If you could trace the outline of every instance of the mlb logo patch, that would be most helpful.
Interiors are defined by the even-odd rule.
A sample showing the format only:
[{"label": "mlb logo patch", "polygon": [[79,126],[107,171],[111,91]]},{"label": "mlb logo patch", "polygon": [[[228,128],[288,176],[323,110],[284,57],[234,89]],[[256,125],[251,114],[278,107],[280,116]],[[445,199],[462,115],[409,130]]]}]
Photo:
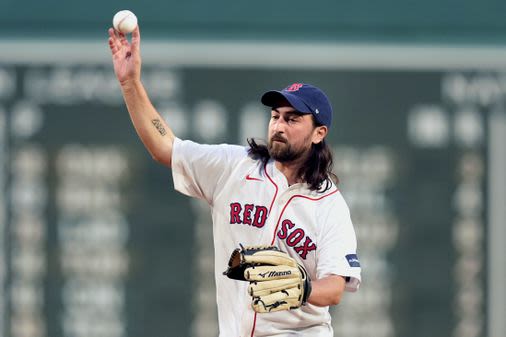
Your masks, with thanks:
[{"label": "mlb logo patch", "polygon": [[352,267],[360,267],[360,262],[357,255],[355,254],[349,254],[345,256],[351,268]]}]

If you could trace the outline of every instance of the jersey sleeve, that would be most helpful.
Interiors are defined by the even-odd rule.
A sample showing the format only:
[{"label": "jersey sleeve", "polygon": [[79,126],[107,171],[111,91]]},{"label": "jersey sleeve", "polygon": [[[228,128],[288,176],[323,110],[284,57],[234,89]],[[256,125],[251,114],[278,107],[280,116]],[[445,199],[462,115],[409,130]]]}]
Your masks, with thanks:
[{"label": "jersey sleeve", "polygon": [[361,280],[361,268],[357,253],[357,244],[355,231],[351,219],[348,207],[343,199],[339,195],[338,202],[334,204],[325,221],[323,221],[324,225],[320,234],[320,243],[318,252],[317,279],[332,275],[339,275],[346,278],[346,285],[345,290],[353,292],[358,290]]},{"label": "jersey sleeve", "polygon": [[178,191],[189,196],[204,199],[211,205],[215,194],[224,183],[224,179],[228,178],[233,169],[240,160],[247,156],[247,152],[244,147],[224,144],[216,145],[206,145],[176,138],[173,145],[172,160],[172,169],[174,188]]}]

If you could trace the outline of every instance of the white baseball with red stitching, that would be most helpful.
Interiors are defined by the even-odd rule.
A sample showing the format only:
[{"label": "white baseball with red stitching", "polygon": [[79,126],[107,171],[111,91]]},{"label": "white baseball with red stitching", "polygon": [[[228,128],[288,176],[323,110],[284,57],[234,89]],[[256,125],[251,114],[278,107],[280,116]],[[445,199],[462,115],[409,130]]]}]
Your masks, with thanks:
[{"label": "white baseball with red stitching", "polygon": [[113,26],[115,30],[125,34],[130,33],[137,27],[138,22],[137,18],[135,14],[129,10],[121,10],[114,15],[113,20]]}]

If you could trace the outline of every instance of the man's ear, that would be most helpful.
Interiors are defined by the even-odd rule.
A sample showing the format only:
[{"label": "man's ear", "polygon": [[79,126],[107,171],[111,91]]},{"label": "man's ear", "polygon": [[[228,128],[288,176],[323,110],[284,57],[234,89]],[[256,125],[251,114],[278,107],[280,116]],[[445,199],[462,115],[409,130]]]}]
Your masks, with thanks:
[{"label": "man's ear", "polygon": [[326,136],[328,132],[328,130],[327,126],[316,126],[315,129],[313,133],[312,142],[313,144],[317,144],[321,142]]}]

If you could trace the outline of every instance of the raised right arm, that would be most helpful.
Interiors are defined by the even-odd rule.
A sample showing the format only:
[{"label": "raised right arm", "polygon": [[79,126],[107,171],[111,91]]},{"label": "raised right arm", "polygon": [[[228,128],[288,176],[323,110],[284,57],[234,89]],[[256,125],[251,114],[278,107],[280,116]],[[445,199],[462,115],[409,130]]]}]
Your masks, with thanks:
[{"label": "raised right arm", "polygon": [[141,81],[140,33],[138,26],[132,33],[132,42],[129,43],[124,34],[116,32],[113,28],[109,28],[109,46],[111,50],[115,74],[120,84],[123,96],[132,122],[138,135],[151,155],[156,161],[171,167],[172,148],[175,136],[172,131],[160,115],[153,106]]}]

